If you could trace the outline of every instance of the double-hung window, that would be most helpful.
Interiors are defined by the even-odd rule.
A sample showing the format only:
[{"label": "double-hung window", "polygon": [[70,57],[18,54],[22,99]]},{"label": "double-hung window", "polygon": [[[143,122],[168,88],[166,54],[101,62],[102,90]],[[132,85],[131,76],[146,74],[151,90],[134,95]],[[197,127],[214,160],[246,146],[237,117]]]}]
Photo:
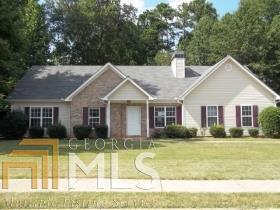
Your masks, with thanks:
[{"label": "double-hung window", "polygon": [[240,106],[242,107],[241,110],[242,126],[247,127],[252,127],[252,121],[253,123],[252,117],[253,119],[252,110],[252,106],[244,105],[246,106]]},{"label": "double-hung window", "polygon": [[30,127],[39,127],[46,128],[53,124],[53,107],[31,107],[30,120]]},{"label": "double-hung window", "polygon": [[98,108],[89,108],[88,117],[88,125],[91,125],[89,126],[94,127],[95,125],[99,125],[100,123],[100,109]]},{"label": "double-hung window", "polygon": [[155,107],[154,112],[155,127],[158,128],[162,128],[168,126],[166,125],[175,124],[176,122],[176,107],[174,106],[163,106],[159,107]]},{"label": "double-hung window", "polygon": [[214,125],[217,125],[218,123],[218,106],[207,106],[207,123],[208,127],[210,127]]}]

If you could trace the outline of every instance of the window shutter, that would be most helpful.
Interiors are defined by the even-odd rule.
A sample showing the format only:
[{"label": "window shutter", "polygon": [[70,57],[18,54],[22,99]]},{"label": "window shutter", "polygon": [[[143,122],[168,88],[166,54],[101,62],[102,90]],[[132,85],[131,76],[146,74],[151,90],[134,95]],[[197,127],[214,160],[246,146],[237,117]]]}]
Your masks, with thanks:
[{"label": "window shutter", "polygon": [[176,115],[177,123],[178,125],[182,125],[182,108],[183,107],[180,106],[176,107]]},{"label": "window shutter", "polygon": [[24,110],[24,112],[27,118],[28,122],[28,128],[30,124],[29,120],[30,122],[30,107],[25,107]]},{"label": "window shutter", "polygon": [[237,127],[241,127],[241,106],[237,105],[239,106],[236,106],[236,125]]},{"label": "window shutter", "polygon": [[201,126],[202,128],[206,128],[206,106],[201,106]]},{"label": "window shutter", "polygon": [[223,106],[219,106],[218,108],[219,122],[220,125],[224,125],[224,110]]},{"label": "window shutter", "polygon": [[105,125],[106,119],[105,121],[106,113],[106,108],[104,107],[100,107],[100,123],[101,125]]},{"label": "window shutter", "polygon": [[253,107],[253,126],[257,128],[258,126],[259,128],[258,119],[258,107],[259,106],[255,105]]},{"label": "window shutter", "polygon": [[83,125],[88,125],[88,107],[83,107]]},{"label": "window shutter", "polygon": [[149,107],[149,126],[150,128],[154,128],[154,107]]},{"label": "window shutter", "polygon": [[53,122],[54,124],[58,124],[59,122],[59,108],[58,107],[54,107],[54,111]]}]

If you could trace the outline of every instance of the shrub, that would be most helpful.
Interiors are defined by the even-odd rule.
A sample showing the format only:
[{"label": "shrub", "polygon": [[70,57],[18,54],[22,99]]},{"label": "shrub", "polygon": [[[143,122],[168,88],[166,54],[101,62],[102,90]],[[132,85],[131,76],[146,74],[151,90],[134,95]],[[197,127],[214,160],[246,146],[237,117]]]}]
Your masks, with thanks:
[{"label": "shrub", "polygon": [[55,138],[62,139],[66,137],[66,130],[65,126],[64,126],[60,124],[54,124],[56,125],[52,125],[48,127],[47,132],[50,138]]},{"label": "shrub", "polygon": [[26,132],[28,128],[28,121],[27,117],[23,112],[19,111],[13,111],[8,113],[2,118],[2,119],[0,122],[0,132],[3,136],[4,138],[9,139],[21,139]]},{"label": "shrub", "polygon": [[108,137],[108,126],[106,125],[96,125],[95,128],[95,132],[98,138],[107,139]]},{"label": "shrub", "polygon": [[79,139],[83,139],[88,138],[92,130],[92,127],[91,126],[81,125],[77,125],[73,127],[73,132],[76,138]]},{"label": "shrub", "polygon": [[249,129],[248,132],[250,136],[255,138],[259,136],[259,130],[257,129]]},{"label": "shrub", "polygon": [[190,138],[194,138],[198,136],[197,135],[198,129],[196,128],[188,128],[189,133],[190,137]]},{"label": "shrub", "polygon": [[231,128],[229,129],[230,135],[232,138],[239,138],[243,136],[243,132],[245,131],[241,128],[236,128],[238,127],[234,128]]},{"label": "shrub", "polygon": [[164,137],[164,130],[162,129],[155,129],[151,136],[151,137],[155,139],[162,138]]},{"label": "shrub", "polygon": [[168,138],[189,138],[190,135],[188,129],[185,127],[181,125],[169,125],[164,128],[164,135]]},{"label": "shrub", "polygon": [[266,137],[275,138],[280,138],[280,108],[278,107],[268,107],[261,112],[259,116],[259,122],[261,129],[263,133]]},{"label": "shrub", "polygon": [[32,138],[42,138],[44,135],[44,129],[40,127],[33,127],[29,129],[29,136]]},{"label": "shrub", "polygon": [[210,127],[210,131],[211,135],[215,138],[225,138],[226,136],[226,134],[225,129],[223,125],[214,125]]}]

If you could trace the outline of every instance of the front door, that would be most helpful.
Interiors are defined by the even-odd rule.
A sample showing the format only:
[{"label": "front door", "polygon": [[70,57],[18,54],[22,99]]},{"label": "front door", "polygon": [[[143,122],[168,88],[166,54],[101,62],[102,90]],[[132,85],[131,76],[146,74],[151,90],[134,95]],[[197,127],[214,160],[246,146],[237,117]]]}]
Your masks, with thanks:
[{"label": "front door", "polygon": [[140,136],[141,134],[141,107],[135,106],[127,106],[127,136]]}]

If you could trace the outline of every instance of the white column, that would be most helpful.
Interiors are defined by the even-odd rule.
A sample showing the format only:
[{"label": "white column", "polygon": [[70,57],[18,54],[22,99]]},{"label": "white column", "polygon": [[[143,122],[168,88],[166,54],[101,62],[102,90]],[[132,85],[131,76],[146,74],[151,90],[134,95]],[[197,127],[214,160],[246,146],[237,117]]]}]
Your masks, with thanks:
[{"label": "white column", "polygon": [[106,120],[108,128],[108,138],[111,137],[110,134],[110,104],[111,104],[109,100],[108,101],[106,109]]},{"label": "white column", "polygon": [[148,137],[150,137],[149,130],[149,102],[150,101],[146,100],[146,118],[147,118],[146,122],[147,136]]},{"label": "white column", "polygon": [[182,109],[181,113],[182,111],[182,125],[185,126],[186,126],[186,123],[184,119],[184,114],[185,110],[184,105],[184,100],[182,103],[181,109]]}]

